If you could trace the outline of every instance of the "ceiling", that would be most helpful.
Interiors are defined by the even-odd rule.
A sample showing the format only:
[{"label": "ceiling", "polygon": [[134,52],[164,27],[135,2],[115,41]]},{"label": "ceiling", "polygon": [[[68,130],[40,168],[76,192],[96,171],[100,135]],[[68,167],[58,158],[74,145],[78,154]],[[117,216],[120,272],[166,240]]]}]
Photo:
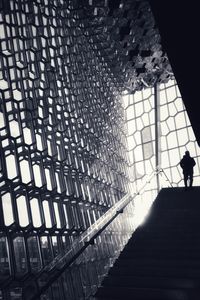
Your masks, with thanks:
[{"label": "ceiling", "polygon": [[[127,0],[82,0],[83,13],[82,18],[87,26],[85,28],[88,35],[89,42],[96,52],[106,60],[108,68],[114,75],[116,80],[115,84],[119,90],[127,90],[132,93],[145,87],[153,86],[155,82],[167,82],[173,74],[166,54],[163,50],[160,41],[160,35],[150,8],[148,1]],[[80,9],[80,0],[77,3]]]}]

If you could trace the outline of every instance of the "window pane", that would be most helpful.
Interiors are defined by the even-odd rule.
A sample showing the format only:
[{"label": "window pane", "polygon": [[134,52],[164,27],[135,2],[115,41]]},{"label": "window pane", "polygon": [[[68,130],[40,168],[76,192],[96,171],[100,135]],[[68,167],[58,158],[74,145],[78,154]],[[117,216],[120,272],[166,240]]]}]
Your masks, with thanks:
[{"label": "window pane", "polygon": [[7,193],[2,196],[2,204],[3,208],[4,222],[6,226],[7,226],[11,225],[14,221],[13,211],[11,197],[10,193]]},{"label": "window pane", "polygon": [[25,196],[21,196],[19,197],[18,197],[16,201],[17,201],[17,207],[18,211],[19,221],[20,226],[24,227],[28,225],[29,224],[29,220],[27,208],[26,200]]},{"label": "window pane", "polygon": [[33,224],[34,228],[35,226],[36,228],[41,226],[42,224],[40,212],[39,206],[38,199],[34,198],[30,201],[31,211]]},{"label": "window pane", "polygon": [[13,244],[15,256],[16,271],[18,275],[23,275],[27,270],[27,261],[25,252],[25,248],[24,241],[23,237],[17,237],[13,240]]},{"label": "window pane", "polygon": [[38,239],[36,236],[31,236],[33,237],[29,237],[27,241],[28,245],[29,256],[30,258],[30,263],[32,272],[36,272],[40,270],[42,265],[41,266],[41,261],[39,252]]},{"label": "window pane", "polygon": [[45,219],[45,223],[47,228],[51,228],[52,227],[52,223],[50,211],[49,205],[48,201],[44,200],[46,201],[43,201],[43,208]]}]

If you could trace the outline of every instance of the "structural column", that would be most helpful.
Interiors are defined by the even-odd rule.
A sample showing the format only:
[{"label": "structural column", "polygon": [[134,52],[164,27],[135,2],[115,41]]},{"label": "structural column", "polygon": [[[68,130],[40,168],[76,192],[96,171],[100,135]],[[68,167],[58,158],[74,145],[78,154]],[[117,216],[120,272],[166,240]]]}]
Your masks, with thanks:
[{"label": "structural column", "polygon": [[[154,96],[155,106],[155,168],[158,172],[161,166],[161,151],[160,147],[161,143],[161,138],[160,119],[160,96],[159,85],[157,82],[154,86],[154,90],[155,98]],[[159,178],[159,174],[157,173],[156,177],[157,183],[157,188],[159,192],[160,187]]]}]

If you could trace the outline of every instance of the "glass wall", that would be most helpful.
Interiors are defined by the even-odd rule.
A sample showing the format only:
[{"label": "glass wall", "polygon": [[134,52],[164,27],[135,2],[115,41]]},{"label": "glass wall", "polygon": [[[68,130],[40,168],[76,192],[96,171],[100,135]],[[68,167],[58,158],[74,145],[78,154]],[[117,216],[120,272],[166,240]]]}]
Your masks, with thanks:
[{"label": "glass wall", "polygon": [[[196,164],[194,168],[194,180],[193,185],[199,185],[199,177],[200,151],[197,143],[185,108],[177,84],[175,80],[171,80],[165,83],[159,84],[156,88],[147,88],[132,95],[127,95],[123,97],[126,114],[126,120],[128,127],[128,142],[129,152],[132,168],[132,180],[139,185],[146,177],[150,173],[156,169],[156,156],[159,155],[160,168],[162,168],[170,182],[174,186],[184,186],[182,170],[179,163],[186,150],[190,151],[190,155],[195,158]],[[157,95],[157,103],[158,145],[158,152],[156,155],[155,124],[156,120],[155,109],[155,97]]]},{"label": "glass wall", "polygon": [[132,168],[132,181],[144,179],[143,178],[147,175],[151,174],[154,169],[155,171],[155,129],[154,90],[153,88],[149,88],[136,93],[133,95],[128,95],[123,97],[124,104],[126,113],[126,120],[128,128],[128,133],[127,135],[130,160]]},{"label": "glass wall", "polygon": [[[116,77],[106,56],[107,51],[101,50],[101,36],[96,39],[85,17],[85,12],[79,1],[47,0],[28,1],[24,0],[0,1],[0,235],[0,299],[13,300],[21,299],[27,282],[31,285],[29,290],[34,291],[34,278],[46,268],[50,268],[52,260],[56,260],[59,255],[71,248],[74,241],[121,199],[130,193],[130,178],[133,185],[132,193],[143,183],[155,168],[155,93],[153,88],[146,89],[124,98],[125,108],[121,96],[124,82],[122,81],[123,73]],[[98,277],[102,276],[121,250],[135,227],[132,216],[137,213],[136,206],[142,209],[141,203],[150,204],[157,191],[155,183],[151,183],[142,195],[136,199],[126,212],[99,237],[96,247],[91,247],[71,269],[67,270],[57,282],[43,295],[43,299],[64,299],[66,292],[68,299],[77,299],[88,294],[91,287],[96,286]],[[162,166],[173,184],[181,185],[181,174],[177,166],[183,151],[188,149],[197,161],[197,171],[199,154],[193,134],[174,81],[166,85],[160,85],[160,114],[162,153]],[[105,11],[91,6],[89,12],[100,20]],[[141,56],[136,55],[138,77],[144,68],[140,66]],[[146,29],[142,29],[141,34],[144,38]],[[104,7],[108,1],[100,1]],[[127,146],[127,125],[128,127],[128,149]],[[150,34],[151,43],[155,43]],[[108,38],[106,45],[111,42]],[[88,277],[84,277],[89,270]]]},{"label": "glass wall", "polygon": [[44,0],[34,1],[17,0],[19,1],[1,1],[0,8],[0,176],[0,284],[4,299],[21,299],[22,287],[28,274],[33,277],[45,267],[65,249],[68,249],[75,239],[79,236],[111,207],[129,192],[128,157],[124,124],[124,113],[117,87],[113,84],[116,80],[105,59],[99,52],[85,24],[83,7],[76,1],[48,1]]},{"label": "glass wall", "polygon": [[170,81],[166,84],[160,84],[160,111],[161,133],[161,165],[171,182],[175,186],[184,186],[182,171],[179,163],[181,159],[187,150],[189,151],[191,156],[195,158],[196,164],[194,168],[194,180],[193,185],[199,185],[200,183],[199,179],[200,163],[200,150],[195,138],[194,133],[178,88],[178,86],[175,81]]}]

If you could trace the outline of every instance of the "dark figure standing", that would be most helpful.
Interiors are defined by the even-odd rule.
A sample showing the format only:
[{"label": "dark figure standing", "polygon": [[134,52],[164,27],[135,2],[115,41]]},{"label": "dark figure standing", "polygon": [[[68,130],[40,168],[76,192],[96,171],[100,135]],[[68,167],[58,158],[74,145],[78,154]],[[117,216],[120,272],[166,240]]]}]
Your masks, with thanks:
[{"label": "dark figure standing", "polygon": [[187,190],[187,182],[189,178],[189,186],[191,189],[193,182],[193,168],[196,164],[195,160],[191,157],[189,151],[186,151],[184,156],[183,157],[180,162],[180,165],[183,170],[184,180],[185,187]]}]

